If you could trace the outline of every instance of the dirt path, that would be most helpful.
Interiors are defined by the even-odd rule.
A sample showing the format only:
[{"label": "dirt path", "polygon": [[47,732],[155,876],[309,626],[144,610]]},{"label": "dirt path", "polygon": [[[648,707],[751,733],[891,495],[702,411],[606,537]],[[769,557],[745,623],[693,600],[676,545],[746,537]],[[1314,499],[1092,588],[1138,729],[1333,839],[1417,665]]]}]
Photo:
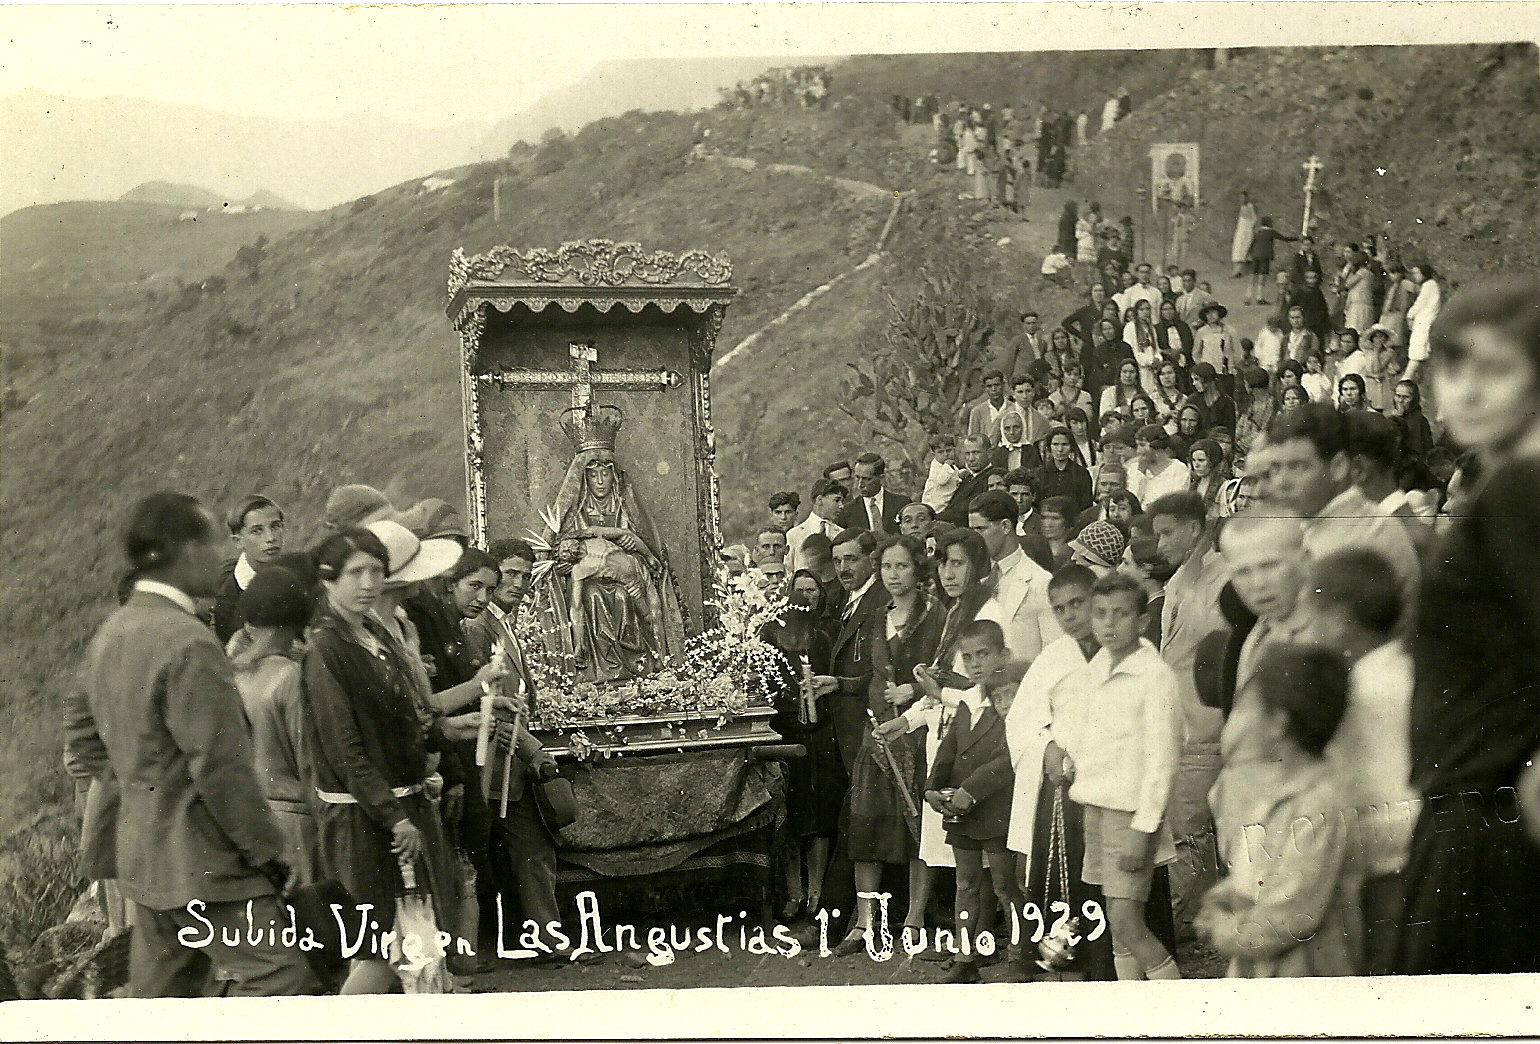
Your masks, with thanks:
[{"label": "dirt path", "polygon": [[763,168],[768,171],[814,177],[825,179],[861,198],[892,198],[887,219],[871,252],[857,265],[809,291],[780,314],[749,334],[715,361],[714,366],[719,371],[800,312],[806,309],[841,282],[875,265],[881,257],[902,205],[902,194],[871,183],[827,175],[805,166],[790,164],[762,164],[752,158],[711,154],[704,159],[747,171]]}]

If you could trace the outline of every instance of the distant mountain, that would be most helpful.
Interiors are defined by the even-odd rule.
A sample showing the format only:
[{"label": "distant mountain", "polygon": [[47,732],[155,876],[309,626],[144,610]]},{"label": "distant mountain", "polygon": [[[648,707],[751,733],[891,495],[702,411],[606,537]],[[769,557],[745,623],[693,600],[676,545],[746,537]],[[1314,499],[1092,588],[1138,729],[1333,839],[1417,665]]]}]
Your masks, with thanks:
[{"label": "distant mountain", "polygon": [[498,122],[483,141],[483,158],[503,156],[510,146],[520,141],[536,142],[546,130],[555,127],[571,132],[592,121],[630,111],[688,111],[716,104],[720,89],[751,78],[772,67],[822,64],[838,60],[829,57],[723,57],[684,59],[635,59],[600,62],[576,83],[544,95],[528,107]]},{"label": "distant mountain", "polygon": [[5,176],[0,182],[0,214],[31,205],[71,200],[112,200],[147,182],[203,186],[221,202],[246,200],[266,189],[310,209],[320,209],[372,193],[427,171],[472,161],[489,128],[485,124],[461,123],[444,127],[420,127],[366,112],[330,120],[280,120],[128,98],[73,98],[33,89],[0,94],[0,126],[4,126]]},{"label": "distant mountain", "polygon": [[221,206],[225,201],[219,194],[191,185],[177,184],[161,181],[151,181],[139,185],[119,197],[119,202],[164,204],[190,207],[205,208]]},{"label": "distant mountain", "polygon": [[237,202],[248,207],[260,207],[268,209],[285,210],[296,210],[305,209],[266,189],[262,189]]},{"label": "distant mountain", "polygon": [[241,199],[228,199],[216,193],[191,185],[152,181],[137,186],[120,196],[118,202],[163,204],[202,209],[233,207],[295,211],[305,209],[265,189]]}]

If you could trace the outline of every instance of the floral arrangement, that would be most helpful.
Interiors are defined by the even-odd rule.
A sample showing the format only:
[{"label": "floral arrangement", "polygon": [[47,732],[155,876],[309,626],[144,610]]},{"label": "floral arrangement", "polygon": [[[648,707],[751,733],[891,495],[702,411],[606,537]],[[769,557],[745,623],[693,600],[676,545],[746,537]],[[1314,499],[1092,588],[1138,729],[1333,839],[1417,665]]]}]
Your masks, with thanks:
[{"label": "floral arrangement", "polygon": [[[714,597],[707,602],[717,610],[717,626],[687,639],[680,659],[646,678],[601,684],[577,679],[574,659],[534,606],[526,605],[519,615],[516,631],[537,693],[531,728],[549,729],[607,724],[631,717],[717,719],[718,728],[755,705],[767,705],[786,677],[782,654],[759,636],[763,626],[780,618],[789,602],[778,589],[763,587],[748,576],[730,577],[724,573],[715,577]],[[584,755],[575,744],[573,753]]]}]

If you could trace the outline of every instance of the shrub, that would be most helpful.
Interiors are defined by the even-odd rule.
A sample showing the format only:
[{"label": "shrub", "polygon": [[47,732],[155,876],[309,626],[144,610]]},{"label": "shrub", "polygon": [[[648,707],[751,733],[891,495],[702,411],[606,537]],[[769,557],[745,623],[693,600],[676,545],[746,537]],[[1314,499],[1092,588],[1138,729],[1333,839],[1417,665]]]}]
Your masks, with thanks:
[{"label": "shrub", "polygon": [[973,375],[990,364],[994,303],[977,265],[963,252],[947,251],[943,246],[920,271],[913,293],[904,304],[887,295],[893,313],[885,330],[862,351],[857,362],[846,364],[852,373],[842,381],[839,409],[902,454],[902,478],[917,475],[927,455],[931,435],[956,431],[956,418],[968,399]]},{"label": "shrub", "polygon": [[10,954],[21,954],[45,930],[63,921],[84,884],[81,876],[76,831],[63,815],[43,816],[17,830],[0,845],[0,942]]}]

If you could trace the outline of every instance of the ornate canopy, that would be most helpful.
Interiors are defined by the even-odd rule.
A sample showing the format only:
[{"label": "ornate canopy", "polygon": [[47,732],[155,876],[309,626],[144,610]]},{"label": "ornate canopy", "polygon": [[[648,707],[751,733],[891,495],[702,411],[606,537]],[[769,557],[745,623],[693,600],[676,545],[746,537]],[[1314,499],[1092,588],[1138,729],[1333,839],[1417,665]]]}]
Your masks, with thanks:
[{"label": "ornate canopy", "polygon": [[725,306],[737,293],[730,285],[733,267],[727,257],[695,249],[681,254],[644,250],[640,244],[597,239],[565,243],[556,250],[533,248],[521,251],[506,245],[472,257],[457,248],[450,263],[448,316],[460,330],[482,305],[489,305],[504,313],[521,304],[536,313],[555,304],[570,313],[586,304],[606,313],[619,304],[635,314],[652,305],[669,314],[682,305],[700,314]]}]

